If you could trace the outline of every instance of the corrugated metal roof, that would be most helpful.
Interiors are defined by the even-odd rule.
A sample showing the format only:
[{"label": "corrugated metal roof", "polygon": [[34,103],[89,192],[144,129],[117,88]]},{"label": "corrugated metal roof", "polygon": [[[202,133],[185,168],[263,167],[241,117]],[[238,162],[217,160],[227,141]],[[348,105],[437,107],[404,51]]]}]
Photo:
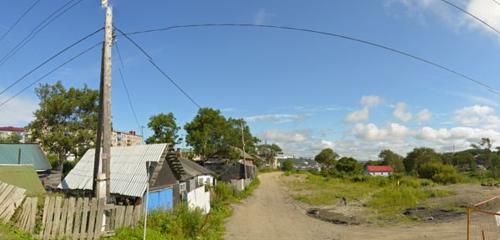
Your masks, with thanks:
[{"label": "corrugated metal roof", "polygon": [[[153,144],[149,145],[128,146],[120,147],[111,147],[111,160],[110,171],[111,173],[110,192],[114,194],[118,194],[127,196],[142,197],[145,191],[147,184],[147,180],[146,161],[159,162],[162,155],[167,150],[167,144]],[[95,149],[90,149],[85,154],[59,185],[59,188],[66,189],[71,189],[92,190],[93,178],[93,172]]]},{"label": "corrugated metal roof", "polygon": [[186,174],[182,176],[182,180],[188,179],[196,176],[205,175],[214,175],[216,174],[212,171],[188,159],[180,158],[179,159],[179,160]]},{"label": "corrugated metal roof", "polygon": [[48,160],[45,155],[40,148],[38,144],[0,144],[0,164],[18,164],[18,154],[21,149],[21,164],[26,164],[33,165],[35,170],[40,171],[50,170],[51,166]]}]

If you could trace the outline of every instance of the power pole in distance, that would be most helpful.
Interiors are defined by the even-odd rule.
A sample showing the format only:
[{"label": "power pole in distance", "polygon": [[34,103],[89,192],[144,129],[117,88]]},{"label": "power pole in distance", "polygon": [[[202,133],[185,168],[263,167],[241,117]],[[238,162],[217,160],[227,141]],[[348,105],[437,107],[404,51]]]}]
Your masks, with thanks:
[{"label": "power pole in distance", "polygon": [[245,154],[246,156],[245,152],[245,148],[244,131],[244,124],[242,121],[241,125],[242,141],[243,160],[244,168],[245,180],[245,182],[248,177],[247,174],[247,168]]},{"label": "power pole in distance", "polygon": [[[112,134],[111,123],[111,72],[112,62],[111,57],[113,38],[112,9],[108,4],[108,0],[102,0],[102,6],[106,9],[105,22],[105,32],[102,53],[101,78],[100,89],[99,123],[98,128],[94,166],[94,186],[95,196],[98,198],[105,198],[108,203],[110,199],[110,171],[111,149],[111,138]],[[100,152],[102,142],[102,157]]]}]

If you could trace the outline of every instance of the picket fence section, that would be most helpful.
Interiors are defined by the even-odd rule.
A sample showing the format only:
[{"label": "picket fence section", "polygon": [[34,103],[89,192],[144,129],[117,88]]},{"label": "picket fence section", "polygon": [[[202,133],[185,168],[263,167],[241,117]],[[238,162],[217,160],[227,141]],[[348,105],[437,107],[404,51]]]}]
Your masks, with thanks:
[{"label": "picket fence section", "polygon": [[26,190],[6,183],[0,182],[0,221],[6,222],[10,221],[16,210],[20,206],[24,199]]},{"label": "picket fence section", "polygon": [[20,228],[29,233],[33,234],[35,230],[37,213],[38,210],[37,206],[38,202],[38,198],[34,197],[29,197],[31,198],[26,198],[21,208],[21,210],[19,214],[15,223],[16,226]]},{"label": "picket fence section", "polygon": [[44,204],[41,229],[38,235],[38,239],[57,239],[61,238],[74,239],[98,239],[102,236],[109,235],[116,229],[120,227],[131,227],[136,226],[140,219],[142,212],[142,205],[130,206],[124,206],[110,205],[101,200],[94,198],[64,198],[57,196],[46,197]]}]

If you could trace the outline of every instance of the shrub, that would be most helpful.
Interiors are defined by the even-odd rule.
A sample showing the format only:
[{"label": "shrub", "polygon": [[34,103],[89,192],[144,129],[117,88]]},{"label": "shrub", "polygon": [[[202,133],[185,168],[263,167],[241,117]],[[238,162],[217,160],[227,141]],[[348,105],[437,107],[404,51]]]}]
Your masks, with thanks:
[{"label": "shrub", "polygon": [[453,166],[443,164],[435,162],[430,163],[422,164],[418,170],[418,173],[421,178],[431,179],[436,182],[444,184],[457,183],[461,181],[461,177]]},{"label": "shrub", "polygon": [[292,171],[294,167],[294,163],[290,160],[287,160],[283,162],[282,165],[282,170],[286,172],[291,171]]}]

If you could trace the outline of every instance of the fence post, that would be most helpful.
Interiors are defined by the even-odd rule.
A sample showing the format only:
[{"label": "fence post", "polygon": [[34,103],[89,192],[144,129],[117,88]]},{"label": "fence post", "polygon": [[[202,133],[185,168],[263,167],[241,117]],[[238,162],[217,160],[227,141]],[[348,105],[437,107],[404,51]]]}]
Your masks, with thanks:
[{"label": "fence post", "polygon": [[470,217],[471,213],[471,208],[467,208],[467,240],[470,240],[470,223],[471,215]]}]

